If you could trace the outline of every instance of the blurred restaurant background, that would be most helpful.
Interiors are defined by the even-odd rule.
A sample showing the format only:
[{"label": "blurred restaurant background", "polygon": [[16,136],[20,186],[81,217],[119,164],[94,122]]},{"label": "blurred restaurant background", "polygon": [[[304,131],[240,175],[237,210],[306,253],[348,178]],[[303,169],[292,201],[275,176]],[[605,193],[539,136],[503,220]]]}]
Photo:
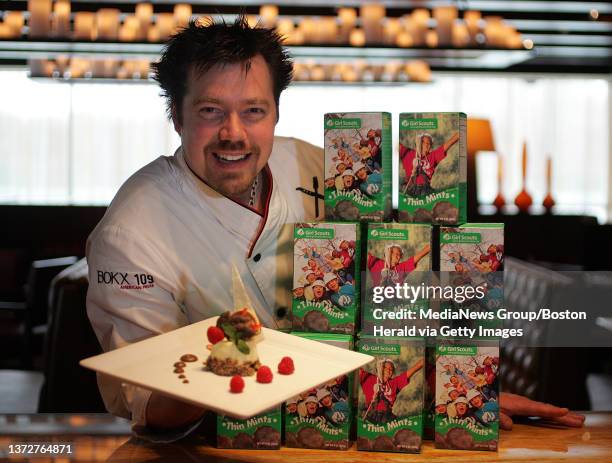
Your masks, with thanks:
[{"label": "blurred restaurant background", "polygon": [[[295,60],[295,80],[281,98],[277,135],[298,137],[321,147],[323,140],[322,122],[324,112],[385,111],[393,113],[394,145],[397,141],[397,119],[399,112],[462,111],[468,115],[468,149],[470,172],[469,221],[506,223],[506,292],[511,308],[542,306],[587,286],[606,300],[612,300],[612,271],[612,235],[612,3],[583,1],[439,1],[389,0],[382,2],[295,0],[266,5],[246,0],[226,0],[187,4],[170,1],[2,0],[0,4],[0,351],[0,413],[71,412],[104,412],[93,374],[79,367],[77,361],[100,351],[85,314],[86,275],[85,242],[121,184],[138,169],[161,155],[171,155],[180,143],[167,118],[161,93],[151,78],[148,65],[158,58],[165,39],[189,20],[232,19],[244,11],[253,25],[278,28]],[[503,389],[577,409],[612,410],[612,357],[610,348],[533,348],[507,343],[502,358]],[[601,314],[582,326],[596,337],[612,340],[612,314],[603,306]]]}]

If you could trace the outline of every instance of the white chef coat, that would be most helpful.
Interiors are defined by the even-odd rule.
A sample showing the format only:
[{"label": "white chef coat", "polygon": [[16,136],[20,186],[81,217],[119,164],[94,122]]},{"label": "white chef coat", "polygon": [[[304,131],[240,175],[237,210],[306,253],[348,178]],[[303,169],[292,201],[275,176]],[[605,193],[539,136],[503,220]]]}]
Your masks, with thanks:
[{"label": "white chef coat", "polygon": [[[231,264],[237,266],[252,302],[263,324],[275,328],[289,328],[288,309],[291,305],[291,289],[293,265],[293,223],[315,220],[315,198],[295,189],[299,187],[313,191],[313,176],[323,185],[323,150],[295,138],[275,137],[272,152],[264,172],[272,182],[264,216],[219,194],[195,176],[186,163],[181,148],[171,157],[160,157],[131,176],[121,187],[101,221],[90,235],[87,244],[87,258],[89,269],[89,288],[87,296],[87,312],[102,348],[107,351],[217,315],[234,307],[231,292]],[[98,382],[105,405],[111,413],[131,419],[135,424],[144,425],[146,405],[151,391],[124,384],[99,374]],[[323,216],[323,202],[319,200],[319,218]]]}]

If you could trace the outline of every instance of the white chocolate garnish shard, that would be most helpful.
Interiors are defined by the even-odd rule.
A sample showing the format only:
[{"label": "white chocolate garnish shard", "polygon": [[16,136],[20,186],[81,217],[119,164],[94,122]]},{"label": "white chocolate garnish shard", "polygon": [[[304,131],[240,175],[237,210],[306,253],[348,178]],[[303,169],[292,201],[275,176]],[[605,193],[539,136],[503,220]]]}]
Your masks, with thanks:
[{"label": "white chocolate garnish shard", "polygon": [[[261,326],[262,324],[257,314],[254,309],[238,270],[234,264],[232,264],[232,275],[233,297],[234,303],[233,312],[237,312],[246,309]],[[261,331],[249,341],[251,342],[258,342],[263,339],[263,335]]]}]

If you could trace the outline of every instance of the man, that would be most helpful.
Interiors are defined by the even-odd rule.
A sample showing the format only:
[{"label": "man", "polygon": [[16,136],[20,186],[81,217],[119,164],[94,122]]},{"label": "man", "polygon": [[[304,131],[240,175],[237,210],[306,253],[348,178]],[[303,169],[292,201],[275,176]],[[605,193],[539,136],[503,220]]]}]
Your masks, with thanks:
[{"label": "man", "polygon": [[365,397],[365,411],[363,419],[376,424],[384,424],[396,418],[392,410],[394,404],[400,391],[409,384],[413,375],[423,367],[423,359],[419,359],[413,366],[406,371],[393,377],[395,370],[395,366],[392,360],[388,359],[382,359],[377,362],[377,375],[369,373],[363,368],[359,370],[360,381],[361,387]]},{"label": "man", "polygon": [[[134,174],[120,189],[103,219],[89,237],[87,248],[89,271],[88,314],[103,350],[111,350],[221,313],[234,305],[227,287],[231,287],[231,264],[236,265],[262,323],[270,327],[289,327],[285,309],[290,306],[293,259],[292,248],[294,223],[316,221],[314,199],[296,190],[297,186],[311,191],[313,176],[320,183],[323,172],[323,150],[295,139],[274,138],[280,95],[291,81],[292,65],[276,33],[266,29],[250,29],[244,16],[232,24],[212,24],[202,27],[193,23],[171,39],[154,71],[168,104],[168,111],[182,144],[172,157],[161,157]],[[205,410],[160,394],[99,376],[100,391],[109,412],[131,419],[135,425],[176,433],[168,439],[182,437],[197,425]],[[525,412],[531,404],[518,397],[510,400],[507,413]],[[561,417],[568,414],[566,409],[554,409]]]},{"label": "man", "polygon": [[[244,17],[234,24],[214,24],[200,28],[193,23],[170,41],[154,71],[168,104],[168,111],[182,144],[173,157],[161,157],[136,173],[122,186],[101,222],[91,234],[87,248],[89,272],[88,314],[103,349],[110,350],[217,315],[231,308],[231,265],[235,263],[262,323],[269,327],[290,327],[286,313],[290,305],[293,255],[278,250],[292,248],[293,223],[317,220],[313,198],[295,190],[298,186],[312,191],[312,177],[323,178],[323,150],[293,139],[274,139],[280,93],[291,81],[292,64],[274,31],[249,28]],[[135,424],[161,429],[179,429],[197,422],[205,411],[168,397],[100,376],[99,386],[108,411],[132,419]],[[115,277],[110,284],[104,283],[106,273]],[[141,277],[150,284],[139,284]]]},{"label": "man", "polygon": [[345,308],[350,306],[353,304],[355,296],[355,287],[351,284],[344,284],[340,286],[337,275],[328,272],[324,277],[324,282],[328,291],[328,297],[334,305],[340,308]]}]

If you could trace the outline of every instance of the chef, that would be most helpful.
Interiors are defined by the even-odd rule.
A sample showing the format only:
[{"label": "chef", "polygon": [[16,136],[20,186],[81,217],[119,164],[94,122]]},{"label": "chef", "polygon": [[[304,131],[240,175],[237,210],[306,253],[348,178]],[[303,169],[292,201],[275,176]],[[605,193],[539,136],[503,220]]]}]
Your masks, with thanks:
[{"label": "chef", "polygon": [[[193,23],[171,39],[154,71],[167,102],[168,111],[182,144],[172,156],[160,157],[131,176],[119,190],[104,217],[89,237],[87,248],[89,271],[88,316],[105,352],[219,314],[233,307],[231,288],[231,265],[236,264],[263,325],[274,328],[289,327],[287,309],[290,305],[293,266],[292,223],[322,219],[318,189],[323,183],[323,150],[297,139],[274,137],[280,94],[291,82],[292,65],[275,32],[262,28],[250,29],[245,17],[241,17],[234,23],[199,26]],[[203,417],[204,409],[99,375],[99,388],[108,411],[132,420],[137,428],[165,432],[168,441],[190,433]],[[502,395],[501,407],[507,414],[530,412],[529,403],[518,401],[521,407],[505,409]],[[567,409],[552,408],[554,413],[571,421]]]},{"label": "chef", "polygon": [[[182,145],[171,157],[160,157],[134,174],[119,190],[104,217],[89,237],[87,248],[89,271],[88,314],[103,349],[110,350],[220,314],[233,307],[231,288],[231,264],[236,264],[262,324],[272,328],[289,328],[288,308],[291,304],[293,223],[321,219],[315,215],[317,198],[295,189],[299,187],[316,195],[316,186],[323,183],[323,150],[297,139],[274,137],[280,94],[291,80],[292,65],[274,32],[264,29],[250,29],[243,18],[235,24],[197,27],[194,23],[170,42],[154,72],[167,100],[169,113]],[[203,414],[201,410],[151,392],[99,376],[99,385],[106,407],[112,413],[132,419],[135,424],[177,429],[194,422]]]}]

